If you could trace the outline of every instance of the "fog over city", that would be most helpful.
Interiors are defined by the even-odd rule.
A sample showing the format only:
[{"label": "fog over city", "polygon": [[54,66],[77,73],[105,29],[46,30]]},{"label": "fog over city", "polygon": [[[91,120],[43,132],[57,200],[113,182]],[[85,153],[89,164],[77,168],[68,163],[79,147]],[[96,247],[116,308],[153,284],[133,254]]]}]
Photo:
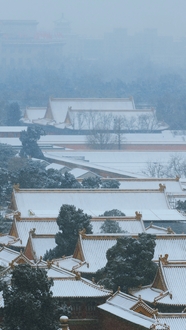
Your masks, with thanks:
[{"label": "fog over city", "polygon": [[0,19],[36,19],[39,23],[39,29],[51,29],[53,21],[57,20],[63,13],[66,20],[70,22],[73,33],[94,37],[102,37],[104,33],[111,31],[115,28],[126,28],[130,34],[139,32],[146,28],[153,28],[157,29],[159,35],[168,35],[172,36],[176,39],[182,37],[186,37],[186,25],[185,14],[186,4],[185,0],[158,0],[154,1],[146,0],[63,0],[5,0],[0,0]]},{"label": "fog over city", "polygon": [[0,0],[0,288],[0,329],[39,330],[73,330],[154,329],[169,330],[186,329],[186,95],[186,0]]}]

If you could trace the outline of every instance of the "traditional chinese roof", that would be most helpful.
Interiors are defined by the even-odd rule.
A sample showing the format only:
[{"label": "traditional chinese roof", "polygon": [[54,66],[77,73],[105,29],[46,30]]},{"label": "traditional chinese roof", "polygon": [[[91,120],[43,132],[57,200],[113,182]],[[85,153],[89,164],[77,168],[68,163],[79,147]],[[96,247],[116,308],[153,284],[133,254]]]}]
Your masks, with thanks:
[{"label": "traditional chinese roof", "polygon": [[186,328],[186,313],[158,313],[157,315],[157,319],[163,324],[167,324],[169,325],[171,330],[175,330],[184,329]]},{"label": "traditional chinese roof", "polygon": [[62,258],[54,259],[52,260],[53,264],[58,266],[69,271],[71,271],[82,264],[83,262],[81,260],[74,258],[71,256],[66,256],[68,257],[63,256]]},{"label": "traditional chinese roof", "polygon": [[4,234],[0,236],[0,245],[3,246],[7,246],[15,244],[15,243],[20,241],[19,238],[16,237],[12,235],[8,235]]},{"label": "traditional chinese roof", "polygon": [[52,249],[56,246],[55,239],[55,235],[37,235],[35,234],[35,230],[31,230],[29,233],[29,237],[28,240],[24,253],[27,257],[28,258],[32,260],[37,261],[42,257],[45,255],[46,251]]},{"label": "traditional chinese roof", "polygon": [[137,311],[147,316],[153,317],[153,316],[157,311],[153,309],[144,302],[141,298],[137,298],[135,297],[122,292],[118,289],[118,291],[111,296],[107,301],[108,302],[119,307],[122,307],[127,308],[131,310]]},{"label": "traditional chinese roof", "polygon": [[85,262],[80,266],[77,268],[83,273],[94,273],[99,269],[105,266],[107,261],[106,257],[106,253],[109,248],[116,244],[118,236],[119,237],[125,236],[125,234],[111,234],[85,235],[80,234],[79,236],[79,240],[76,247],[73,257]]},{"label": "traditional chinese roof", "polygon": [[60,164],[54,163],[52,163],[46,166],[46,170],[51,169],[58,170],[63,173],[70,171],[70,168],[66,166]]},{"label": "traditional chinese roof", "polygon": [[168,254],[169,256],[169,260],[173,260],[172,261],[176,260],[179,261],[186,260],[186,248],[185,250],[186,242],[186,235],[184,234],[167,234],[163,235],[158,234],[157,236],[156,234],[156,243],[154,256],[153,260],[157,262],[159,259],[160,255],[163,255]]},{"label": "traditional chinese roof", "polygon": [[[186,318],[186,314],[164,314],[158,313],[157,309],[153,309],[149,306],[140,298],[136,298],[124,293],[117,291],[115,294],[108,298],[106,302],[102,305],[98,306],[101,310],[120,318],[128,321],[134,324],[140,325],[148,329],[157,329],[166,330],[171,329],[175,330],[180,329],[184,329]],[[173,328],[168,326],[174,326]],[[183,326],[178,327],[182,324]]]},{"label": "traditional chinese roof", "polygon": [[143,300],[156,304],[177,305],[181,305],[185,306],[186,286],[185,288],[186,266],[186,261],[178,262],[168,261],[168,255],[165,255],[165,257],[160,257],[159,267],[153,283],[149,286],[143,287],[140,289],[134,290],[129,291],[135,296],[139,296],[140,295]]},{"label": "traditional chinese roof", "polygon": [[105,312],[106,312],[134,324],[142,326],[143,328],[150,329],[152,325],[156,325],[156,320],[152,318],[153,316],[152,309],[145,304],[144,302],[139,302],[144,305],[144,310],[146,306],[148,316],[143,313],[132,310],[132,307],[138,303],[138,299],[133,299],[132,297],[121,292],[117,292],[114,296],[110,297],[104,304],[98,306],[98,308]]},{"label": "traditional chinese roof", "polygon": [[107,219],[111,220],[117,223],[124,232],[129,233],[140,233],[145,231],[145,227],[143,222],[142,220],[142,216],[140,213],[136,212],[136,216],[134,217],[108,217],[110,216],[106,217],[102,216],[103,217],[95,217],[91,219],[91,224],[93,228],[93,233],[96,234],[100,233],[101,231],[100,227],[101,227]]},{"label": "traditional chinese roof", "polygon": [[128,110],[135,112],[135,107],[133,99],[99,99],[93,98],[95,99],[86,98],[79,99],[75,98],[73,99],[67,98],[69,99],[61,98],[50,98],[48,104],[46,112],[44,116],[44,120],[45,120],[47,125],[48,124],[57,126],[61,125],[68,126],[72,124],[69,121],[71,116],[72,116],[71,112],[89,112],[112,111],[112,112]]},{"label": "traditional chinese roof", "polygon": [[[20,212],[21,212],[21,217],[28,217],[31,211],[31,217],[57,217],[60,208],[62,204],[68,204],[73,205],[84,210],[84,212],[95,216],[97,216],[104,213],[107,209],[109,204],[109,209],[118,209],[128,215],[135,214],[136,209],[143,214],[143,212],[150,210],[155,212],[160,210],[165,211],[169,210],[169,205],[164,191],[160,189],[154,190],[141,190],[133,191],[117,189],[95,189],[91,190],[79,189],[74,190],[72,189],[49,189],[18,189],[13,191],[13,198],[12,207]],[[178,216],[179,218],[179,213],[177,211]],[[130,211],[130,214],[126,213]]]},{"label": "traditional chinese roof", "polygon": [[102,287],[97,285],[90,281],[77,276],[76,277],[63,280],[55,280],[54,278],[54,285],[51,289],[54,297],[61,297],[66,298],[71,297],[76,298],[80,298],[95,297],[93,298],[100,297],[107,297],[111,295],[111,291],[107,290]]},{"label": "traditional chinese roof", "polygon": [[[135,151],[127,150],[122,152],[115,150],[100,150],[96,151],[84,150],[72,150],[57,152],[54,151],[45,153],[46,157],[50,158],[52,161],[57,160],[57,162],[65,163],[95,171],[96,170],[102,173],[109,173],[103,176],[122,178],[139,178],[144,180],[144,176],[149,181],[149,172],[145,173],[149,163],[156,165],[157,164],[163,164],[167,166],[170,162],[170,158],[175,156],[178,151],[178,147],[174,137],[171,132],[164,131],[162,134],[143,134],[143,143],[141,141],[141,134],[134,134],[136,141]],[[80,136],[67,135],[60,138],[64,140],[64,145],[71,147],[76,144],[74,136],[80,141]],[[186,147],[181,145],[186,143],[186,138],[184,142],[181,136],[179,138],[180,147],[179,156],[185,157],[184,151],[180,151]],[[127,145],[130,144],[131,134],[125,134]],[[148,144],[151,151],[147,151],[147,146],[142,150],[143,144]],[[168,134],[168,141],[165,146],[165,133]],[[171,147],[176,148],[171,153],[170,149]],[[169,190],[169,185],[167,185],[167,191],[170,192],[173,190]],[[162,145],[163,150],[157,146]],[[157,142],[158,136],[161,142]],[[166,182],[160,181],[163,185]],[[167,146],[168,143],[171,146]],[[84,138],[84,143],[86,142]],[[154,148],[152,152],[152,148]]]},{"label": "traditional chinese roof", "polygon": [[55,235],[59,230],[59,228],[56,221],[56,218],[47,219],[35,218],[36,217],[30,218],[24,218],[16,219],[16,217],[15,216],[9,233],[18,238],[22,241],[22,246],[26,246],[28,239],[30,230],[35,229],[36,233],[39,235],[49,235],[47,234]]},{"label": "traditional chinese roof", "polygon": [[[75,269],[77,269],[83,273],[95,273],[99,269],[105,266],[107,262],[106,254],[107,250],[116,244],[117,238],[129,236],[129,234],[91,234],[87,235],[83,232],[80,232],[79,238],[73,257],[83,262],[82,264],[74,266]],[[157,234],[156,237],[156,243],[154,255],[153,261],[158,262],[159,256],[168,253],[170,257],[170,260],[186,260],[186,251],[185,247],[186,243],[186,235],[166,234]],[[137,235],[132,234],[132,238],[137,238]]]},{"label": "traditional chinese roof", "polygon": [[[66,298],[70,297],[75,298],[79,297],[82,298],[95,297],[93,298],[100,297],[108,297],[111,295],[111,291],[107,290],[100,286],[88,280],[81,278],[81,275],[78,273],[73,273],[61,268],[61,267],[57,266],[51,261],[46,262],[40,259],[39,263],[34,263],[30,261],[25,257],[28,261],[32,267],[38,267],[46,270],[48,278],[52,278],[54,284],[51,288],[54,297],[59,297]],[[10,274],[11,266],[6,269],[6,274]],[[12,262],[12,265],[18,265],[14,262]],[[1,306],[1,296],[0,298],[0,308]]]},{"label": "traditional chinese roof", "polygon": [[53,278],[51,279],[55,280],[64,279],[62,280],[69,279],[67,280],[71,279],[76,278],[76,276],[75,274],[64,269],[56,265],[55,265],[53,261],[48,261],[46,262],[40,259],[40,261],[36,263],[35,263],[34,267],[38,267],[45,270],[47,273],[48,278]]},{"label": "traditional chinese roof", "polygon": [[73,176],[77,179],[83,178],[82,179],[85,177],[87,178],[88,177],[95,177],[99,176],[94,173],[90,171],[85,170],[80,168],[75,168],[73,169],[69,172],[73,175],[75,175]]},{"label": "traditional chinese roof", "polygon": [[46,111],[46,107],[27,107],[25,111],[24,116],[22,119],[23,122],[26,123],[34,123],[35,120],[42,119],[45,115]]},{"label": "traditional chinese roof", "polygon": [[26,256],[21,252],[15,251],[4,246],[0,250],[0,266],[4,268],[10,267],[14,264],[15,265],[24,263],[28,263],[31,264],[30,260],[26,258]]},{"label": "traditional chinese roof", "polygon": [[166,192],[174,193],[183,191],[183,187],[181,181],[178,177],[174,178],[128,178],[124,178],[119,180],[120,182],[120,189],[135,189],[133,190],[142,189],[158,189],[160,184],[164,185],[166,190]]},{"label": "traditional chinese roof", "polygon": [[151,224],[145,228],[145,232],[149,234],[174,234],[174,232],[170,227],[166,228],[154,225],[152,221]]}]

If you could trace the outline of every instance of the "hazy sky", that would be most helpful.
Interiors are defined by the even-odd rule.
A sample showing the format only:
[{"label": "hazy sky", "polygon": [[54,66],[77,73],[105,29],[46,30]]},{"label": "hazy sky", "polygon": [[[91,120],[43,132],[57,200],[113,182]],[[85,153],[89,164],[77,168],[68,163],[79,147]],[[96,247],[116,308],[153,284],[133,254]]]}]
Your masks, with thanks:
[{"label": "hazy sky", "polygon": [[145,28],[158,28],[158,35],[173,35],[175,38],[185,36],[186,38],[186,20],[185,16],[186,10],[186,0],[0,0],[0,19],[35,19],[39,21],[38,30],[46,27],[50,29],[53,25],[53,21],[58,20],[63,12],[65,19],[71,23],[72,32],[89,36],[102,36],[104,32],[108,32],[113,30],[113,28],[127,28],[129,33],[133,33],[141,31]]}]

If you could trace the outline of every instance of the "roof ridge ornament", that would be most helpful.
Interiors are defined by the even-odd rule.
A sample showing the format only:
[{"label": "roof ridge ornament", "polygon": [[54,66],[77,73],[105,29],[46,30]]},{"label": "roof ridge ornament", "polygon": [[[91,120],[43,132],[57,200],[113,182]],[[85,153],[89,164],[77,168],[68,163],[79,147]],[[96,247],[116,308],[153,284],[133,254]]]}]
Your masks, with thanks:
[{"label": "roof ridge ornament", "polygon": [[77,280],[81,280],[81,273],[76,271],[74,271],[75,275],[75,279]]},{"label": "roof ridge ornament", "polygon": [[180,178],[177,174],[175,179],[177,180],[175,181],[179,181]]},{"label": "roof ridge ornament", "polygon": [[13,185],[13,189],[16,191],[19,191],[20,189],[20,184],[18,183]]},{"label": "roof ridge ornament", "polygon": [[86,236],[86,229],[84,227],[83,229],[79,231],[79,233],[82,237],[83,238],[87,237]]},{"label": "roof ridge ornament", "polygon": [[35,230],[36,232],[36,228],[31,228],[33,229],[30,229],[29,233],[33,236],[35,236],[36,235]]},{"label": "roof ridge ornament", "polygon": [[171,227],[167,227],[167,233],[170,234],[175,234],[175,233],[172,229]]},{"label": "roof ridge ornament", "polygon": [[136,217],[135,215],[136,219],[137,220],[141,220],[142,218],[142,214],[140,212],[136,211],[135,213]]},{"label": "roof ridge ornament", "polygon": [[163,265],[167,265],[169,263],[168,260],[168,256],[170,255],[166,254],[165,254],[163,258],[161,254],[159,258]]},{"label": "roof ridge ornament", "polygon": [[164,192],[166,188],[166,185],[161,183],[159,185],[159,190],[160,192]]},{"label": "roof ridge ornament", "polygon": [[21,212],[17,210],[17,211],[14,212],[14,216],[17,221],[21,220]]}]

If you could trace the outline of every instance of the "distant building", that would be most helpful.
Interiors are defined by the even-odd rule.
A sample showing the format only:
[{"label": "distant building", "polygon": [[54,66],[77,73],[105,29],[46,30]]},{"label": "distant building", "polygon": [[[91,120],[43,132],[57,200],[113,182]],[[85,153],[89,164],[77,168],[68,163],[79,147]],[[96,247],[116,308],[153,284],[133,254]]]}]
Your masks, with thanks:
[{"label": "distant building", "polygon": [[25,123],[45,125],[50,125],[59,128],[68,128],[72,130],[85,131],[94,130],[92,129],[115,131],[120,130],[127,131],[138,130],[153,131],[151,130],[160,131],[168,128],[167,124],[158,122],[156,118],[156,113],[154,108],[150,108],[136,109],[134,100],[131,96],[130,98],[56,98],[50,98],[46,110],[43,108],[26,108],[22,121]]},{"label": "distant building", "polygon": [[54,68],[60,66],[64,43],[63,39],[61,36],[46,32],[38,33],[37,28],[38,22],[34,20],[0,20],[0,67],[5,68],[25,68],[44,67],[50,65],[50,68]]}]

